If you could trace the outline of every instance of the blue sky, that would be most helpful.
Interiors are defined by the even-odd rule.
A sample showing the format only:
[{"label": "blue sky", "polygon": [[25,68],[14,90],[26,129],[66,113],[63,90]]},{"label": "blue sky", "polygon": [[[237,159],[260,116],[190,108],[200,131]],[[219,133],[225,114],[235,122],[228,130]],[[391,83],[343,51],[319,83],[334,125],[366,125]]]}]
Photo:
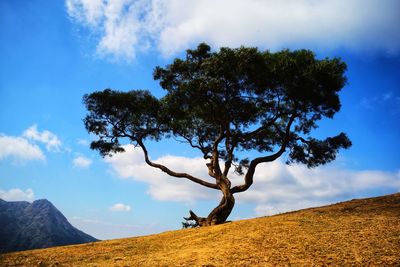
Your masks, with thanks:
[{"label": "blue sky", "polygon": [[[295,209],[326,204],[354,198],[393,193],[400,191],[400,29],[400,5],[398,1],[310,1],[218,1],[144,1],[114,0],[20,1],[0,0],[0,198],[8,200],[23,200],[48,199],[60,209],[73,225],[98,238],[103,239],[140,235],[180,228],[180,223],[190,208],[204,217],[219,202],[219,195],[190,182],[170,178],[144,165],[139,151],[128,148],[128,152],[104,160],[87,146],[93,138],[86,133],[82,121],[86,113],[82,100],[83,94],[107,88],[122,90],[148,89],[158,97],[164,93],[152,78],[152,71],[156,65],[164,66],[183,54],[184,50],[204,41],[216,49],[222,46],[236,47],[242,45],[253,46],[274,51],[284,48],[296,49],[305,48],[314,50],[319,58],[340,56],[348,65],[348,83],[341,93],[342,109],[333,120],[325,120],[314,134],[319,137],[333,135],[341,131],[346,132],[354,143],[350,150],[341,151],[336,161],[323,167],[309,170],[302,166],[286,166],[280,161],[264,165],[257,169],[254,185],[249,192],[237,196],[237,204],[230,218],[234,220],[277,213]],[[202,176],[207,171],[200,156],[185,146],[169,140],[164,142],[148,144],[152,158],[180,170],[190,170]],[[240,182],[240,177],[233,177],[234,182]]]}]

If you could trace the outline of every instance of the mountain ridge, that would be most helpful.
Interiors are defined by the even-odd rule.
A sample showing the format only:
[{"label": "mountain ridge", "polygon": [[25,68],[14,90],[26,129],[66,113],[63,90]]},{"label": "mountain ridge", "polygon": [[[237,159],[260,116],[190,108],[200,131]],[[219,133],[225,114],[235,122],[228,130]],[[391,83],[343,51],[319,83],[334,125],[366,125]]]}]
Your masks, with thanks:
[{"label": "mountain ridge", "polygon": [[0,253],[50,247],[55,246],[77,244],[98,241],[95,238],[79,230],[70,224],[66,218],[51,202],[46,199],[42,199],[36,200],[31,203],[26,201],[7,201],[0,199]]}]

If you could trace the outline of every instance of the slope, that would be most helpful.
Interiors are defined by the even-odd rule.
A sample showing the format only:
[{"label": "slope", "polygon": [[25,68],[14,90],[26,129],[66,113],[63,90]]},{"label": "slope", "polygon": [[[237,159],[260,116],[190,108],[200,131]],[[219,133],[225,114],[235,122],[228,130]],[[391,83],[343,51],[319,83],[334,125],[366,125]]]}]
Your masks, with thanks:
[{"label": "slope", "polygon": [[321,266],[325,265],[344,266],[365,266],[369,265],[384,266],[396,266],[400,261],[400,193],[374,198],[355,200],[318,208],[313,208],[274,216],[238,221],[210,227],[173,231],[150,236],[106,241],[87,244],[14,253],[0,255],[0,265],[11,266],[57,265],[70,266],[290,266]]}]

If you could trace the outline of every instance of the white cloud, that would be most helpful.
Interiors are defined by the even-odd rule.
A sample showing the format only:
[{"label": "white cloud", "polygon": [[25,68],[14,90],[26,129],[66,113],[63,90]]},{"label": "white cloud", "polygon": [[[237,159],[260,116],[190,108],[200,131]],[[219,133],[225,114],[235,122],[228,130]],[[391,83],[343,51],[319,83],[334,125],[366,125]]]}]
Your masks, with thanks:
[{"label": "white cloud", "polygon": [[6,158],[10,158],[17,162],[31,160],[45,160],[45,156],[41,150],[37,145],[29,143],[26,139],[19,137],[0,135],[0,160]]},{"label": "white cloud", "polygon": [[7,158],[11,158],[14,163],[19,163],[30,160],[45,160],[46,158],[42,150],[36,143],[37,142],[45,144],[48,151],[59,152],[61,147],[61,142],[55,134],[47,130],[39,132],[36,124],[25,130],[21,136],[8,136],[0,133],[0,160]]},{"label": "white cloud", "polygon": [[88,140],[84,139],[78,139],[77,142],[79,145],[85,146],[89,146],[90,142]]},{"label": "white cloud", "polygon": [[[132,145],[123,146],[127,152],[115,154],[111,157],[106,157],[105,161],[110,164],[115,173],[122,178],[131,178],[138,181],[148,183],[149,187],[148,193],[155,199],[160,200],[167,200],[187,202],[202,199],[208,199],[216,195],[215,190],[205,188],[184,178],[177,178],[171,177],[159,170],[148,166],[143,159],[143,152],[138,148],[136,148]],[[203,178],[208,177],[206,166],[206,161],[202,158],[191,158],[179,157],[167,155],[155,160],[166,165],[176,171],[188,171],[194,176]]]},{"label": "white cloud", "polygon": [[92,160],[84,156],[77,156],[77,157],[73,159],[73,163],[75,167],[84,168],[88,168],[92,164]]},{"label": "white cloud", "polygon": [[99,21],[102,16],[103,11],[103,0],[66,0],[66,6],[68,14],[72,17],[80,20],[78,21],[82,23],[86,23],[89,25],[96,25]]},{"label": "white cloud", "polygon": [[[254,204],[256,215],[264,215],[283,212],[307,207],[316,206],[352,198],[358,195],[367,195],[378,190],[385,192],[396,192],[400,190],[400,170],[396,173],[376,170],[368,170],[358,171],[329,167],[322,167],[314,169],[310,169],[300,165],[289,166],[278,160],[267,164],[258,165],[254,178],[254,183],[248,191],[236,195],[238,203],[245,202]],[[122,178],[128,178],[149,184],[148,192],[154,199],[171,201],[190,202],[198,200],[219,199],[219,191],[206,188],[185,179],[171,177],[157,169],[151,168],[144,163],[142,152],[132,145],[125,145],[126,152],[116,154],[111,157],[106,157],[105,161],[109,163],[115,173]],[[206,180],[208,176],[204,158],[187,158],[168,155],[154,160],[167,166],[176,171],[189,173]],[[244,178],[230,173],[230,177],[233,185],[241,184]]]},{"label": "white cloud", "polygon": [[393,93],[392,92],[388,92],[384,94],[383,95],[382,97],[383,101],[387,101],[393,98]]},{"label": "white cloud", "polygon": [[282,213],[292,211],[298,210],[306,208],[322,206],[329,204],[331,204],[331,202],[326,200],[325,201],[321,200],[300,200],[302,201],[292,202],[287,202],[281,201],[283,202],[273,204],[273,205],[266,203],[257,204],[254,210],[257,217],[264,216],[268,216]]},{"label": "white cloud", "polygon": [[126,205],[122,203],[117,203],[115,204],[109,208],[110,211],[119,212],[129,212],[131,209],[132,208],[128,205]]},{"label": "white cloud", "polygon": [[246,0],[222,0],[218,1],[206,0],[188,0],[184,1],[174,0],[66,0],[67,11],[70,17],[78,23],[88,27],[99,35],[97,50],[100,54],[124,58],[129,60],[134,59],[137,52],[152,47],[156,48],[165,56],[174,55],[202,41],[206,41],[215,47],[247,45],[273,49],[290,48],[309,48],[327,50],[342,48],[360,51],[379,50],[397,54],[400,49],[400,32],[398,28],[400,21],[400,2],[396,0],[379,1],[375,0],[338,0],[334,1],[296,0]]},{"label": "white cloud", "polygon": [[[257,204],[255,211],[257,215],[268,215],[310,207],[319,206],[334,202],[346,200],[359,196],[368,196],[372,193],[380,190],[384,192],[392,193],[400,191],[400,171],[396,173],[373,170],[354,171],[354,170],[339,169],[331,167],[322,167],[314,169],[309,169],[304,166],[297,165],[293,166],[288,166],[278,161],[268,164],[261,165],[257,171],[254,180],[254,185],[247,191],[237,196],[238,201],[252,202]],[[280,170],[273,175],[275,179],[271,180],[271,175],[268,169],[271,165],[279,166]],[[262,175],[265,179],[260,179]]]},{"label": "white cloud", "polygon": [[11,190],[5,191],[0,189],[0,199],[2,199],[6,201],[33,201],[34,199],[34,193],[32,189],[30,188],[24,191],[18,188],[12,188]]},{"label": "white cloud", "polygon": [[138,50],[142,50],[149,46],[146,35],[149,34],[144,30],[146,27],[145,22],[141,19],[147,9],[149,2],[142,0],[137,1],[127,0],[110,0],[106,1],[96,0],[66,0],[66,6],[68,14],[74,20],[88,27],[100,36],[96,51],[100,55],[107,55],[118,58],[124,58],[128,60],[135,58]]},{"label": "white cloud", "polygon": [[45,130],[41,132],[38,131],[37,126],[36,124],[30,127],[26,130],[24,131],[23,136],[24,137],[31,140],[40,142],[45,144],[48,151],[53,151],[57,152],[60,151],[61,146],[61,142],[55,134],[47,130]]},{"label": "white cloud", "polygon": [[377,112],[384,113],[385,116],[389,115],[396,116],[400,113],[400,109],[398,103],[397,103],[400,98],[400,97],[391,91],[382,94],[378,94],[367,97],[362,97],[360,102],[360,106],[368,110]]}]

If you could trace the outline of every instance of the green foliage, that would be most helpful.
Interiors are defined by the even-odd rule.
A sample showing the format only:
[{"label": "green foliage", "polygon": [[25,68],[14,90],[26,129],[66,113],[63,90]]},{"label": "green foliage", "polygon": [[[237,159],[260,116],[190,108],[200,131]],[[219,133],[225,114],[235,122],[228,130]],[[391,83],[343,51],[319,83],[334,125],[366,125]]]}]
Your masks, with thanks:
[{"label": "green foliage", "polygon": [[152,96],[150,92],[141,90],[126,92],[121,92],[108,89],[100,92],[95,92],[89,95],[85,95],[83,100],[89,113],[83,121],[88,132],[98,135],[100,139],[91,143],[91,149],[99,150],[102,155],[107,155],[113,152],[124,152],[118,139],[126,137],[133,140],[149,138],[158,139],[162,130],[158,127],[163,120],[160,116],[160,101]]},{"label": "green foliage", "polygon": [[[185,59],[175,59],[172,64],[165,67],[156,67],[154,71],[154,79],[159,80],[161,86],[166,92],[164,97],[157,99],[147,91],[137,91],[121,92],[108,89],[83,96],[89,113],[84,121],[87,130],[99,136],[99,140],[93,142],[90,148],[99,150],[102,155],[123,151],[119,139],[126,138],[137,144],[148,138],[157,140],[172,136],[179,138],[201,152],[205,159],[211,159],[214,153],[229,166],[235,162],[235,171],[240,174],[252,164],[248,158],[238,158],[236,151],[247,151],[254,150],[264,153],[271,153],[278,150],[289,151],[288,163],[299,162],[314,167],[334,160],[339,148],[350,148],[351,142],[344,133],[322,140],[310,137],[311,131],[318,127],[317,122],[323,118],[332,118],[341,107],[338,93],[346,83],[346,64],[338,58],[319,60],[310,50],[285,50],[278,52],[260,51],[256,48],[241,47],[236,49],[222,48],[217,52],[211,52],[210,47],[203,43],[193,50],[187,50]],[[264,158],[256,163],[268,161]]]}]

